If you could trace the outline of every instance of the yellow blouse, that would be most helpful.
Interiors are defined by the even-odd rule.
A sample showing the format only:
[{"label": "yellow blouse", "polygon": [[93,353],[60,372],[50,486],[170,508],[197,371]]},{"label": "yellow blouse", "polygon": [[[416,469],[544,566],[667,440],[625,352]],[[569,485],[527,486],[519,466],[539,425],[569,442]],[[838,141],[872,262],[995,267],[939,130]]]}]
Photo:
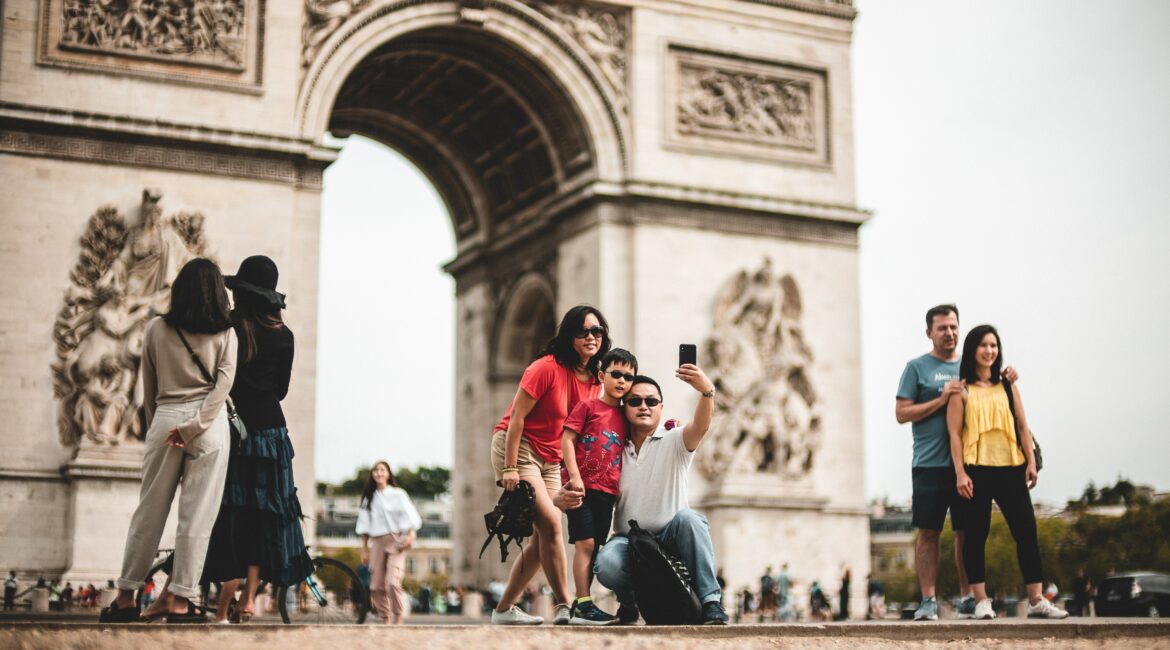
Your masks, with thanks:
[{"label": "yellow blouse", "polygon": [[1026,460],[1016,441],[1015,425],[1003,384],[997,384],[990,386],[969,386],[964,416],[964,426],[962,436],[964,465],[972,465],[1002,467],[1023,465]]}]

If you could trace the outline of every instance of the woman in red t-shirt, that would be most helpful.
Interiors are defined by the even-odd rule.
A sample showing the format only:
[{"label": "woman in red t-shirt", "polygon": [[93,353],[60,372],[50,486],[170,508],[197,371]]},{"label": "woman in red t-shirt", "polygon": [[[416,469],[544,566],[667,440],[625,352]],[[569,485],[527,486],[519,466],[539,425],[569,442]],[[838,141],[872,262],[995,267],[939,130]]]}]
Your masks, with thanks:
[{"label": "woman in red t-shirt", "polygon": [[562,319],[556,335],[524,373],[511,406],[494,430],[492,446],[492,462],[498,484],[511,492],[522,479],[531,484],[536,495],[536,514],[533,539],[525,548],[511,570],[508,583],[492,617],[492,624],[540,624],[544,619],[526,614],[515,605],[524,588],[534,578],[538,568],[543,568],[556,600],[554,624],[568,623],[570,595],[566,578],[566,557],[561,532],[561,512],[552,501],[561,486],[561,439],[564,420],[578,402],[596,397],[599,387],[597,380],[599,362],[611,346],[606,319],[597,309],[582,304],[569,310]]}]

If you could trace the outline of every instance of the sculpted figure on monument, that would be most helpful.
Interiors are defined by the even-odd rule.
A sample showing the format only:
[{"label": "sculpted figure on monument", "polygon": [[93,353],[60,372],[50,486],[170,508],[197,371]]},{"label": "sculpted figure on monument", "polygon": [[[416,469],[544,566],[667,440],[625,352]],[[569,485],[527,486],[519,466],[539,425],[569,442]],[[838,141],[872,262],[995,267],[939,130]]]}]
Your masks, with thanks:
[{"label": "sculpted figure on monument", "polygon": [[351,16],[365,7],[371,0],[304,0],[305,22],[302,28],[302,66],[306,67],[310,65],[322,43],[326,40]]},{"label": "sculpted figure on monument", "polygon": [[622,10],[563,3],[542,3],[536,4],[539,9],[565,29],[599,67],[608,85],[620,97],[625,98],[625,80],[627,64],[625,15]]},{"label": "sculpted figure on monument", "polygon": [[687,133],[721,132],[765,137],[790,145],[807,147],[815,145],[815,132],[811,98],[811,87],[806,82],[724,70],[684,65],[681,69],[677,116],[679,132]]},{"label": "sculpted figure on monument", "polygon": [[807,376],[814,356],[804,340],[801,321],[802,302],[795,280],[789,275],[778,276],[773,270],[769,259],[755,273],[741,271],[728,282],[720,294],[715,307],[714,328],[704,347],[718,390],[716,397],[716,417],[712,426],[714,444],[708,453],[697,458],[700,469],[708,478],[719,478],[729,471],[742,474],[769,472],[792,478],[804,476],[811,469],[819,443],[820,422],[817,397]]},{"label": "sculpted figure on monument", "polygon": [[84,438],[98,444],[115,444],[142,435],[138,414],[141,398],[139,374],[144,326],[151,317],[164,309],[169,299],[169,285],[180,267],[191,258],[204,255],[203,216],[185,213],[168,219],[162,216],[159,192],[144,190],[140,223],[128,228],[125,219],[112,207],[102,207],[91,219],[82,241],[82,251],[54,329],[58,360],[53,365],[55,395],[59,401],[58,426],[62,445],[75,446]]},{"label": "sculpted figure on monument", "polygon": [[245,0],[63,0],[61,5],[63,26],[61,45],[67,47],[190,59],[197,62],[226,63],[236,66],[243,66],[245,33]]}]

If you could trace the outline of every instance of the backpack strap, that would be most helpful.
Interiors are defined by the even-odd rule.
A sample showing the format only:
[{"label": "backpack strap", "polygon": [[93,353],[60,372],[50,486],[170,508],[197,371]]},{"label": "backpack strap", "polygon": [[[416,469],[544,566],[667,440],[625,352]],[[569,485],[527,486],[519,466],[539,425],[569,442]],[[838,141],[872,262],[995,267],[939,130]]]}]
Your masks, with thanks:
[{"label": "backpack strap", "polygon": [[1005,379],[1001,379],[1001,383],[1005,390],[1009,407],[1013,420],[1017,445],[1021,452],[1024,452],[1020,435],[1020,429],[1014,403],[1014,393],[1010,382]]}]

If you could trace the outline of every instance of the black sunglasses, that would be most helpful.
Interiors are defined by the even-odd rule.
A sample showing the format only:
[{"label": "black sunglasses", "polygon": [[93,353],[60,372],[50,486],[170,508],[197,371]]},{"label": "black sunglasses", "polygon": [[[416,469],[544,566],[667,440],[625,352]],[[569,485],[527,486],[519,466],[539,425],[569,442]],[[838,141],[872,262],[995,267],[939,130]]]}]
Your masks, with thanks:
[{"label": "black sunglasses", "polygon": [[636,376],[616,370],[610,370],[607,374],[614,379],[623,379],[628,382],[633,382]]},{"label": "black sunglasses", "polygon": [[591,335],[597,339],[602,339],[606,332],[606,330],[600,326],[596,326],[591,328],[584,328],[575,334],[575,338],[580,339],[584,339]]},{"label": "black sunglasses", "polygon": [[636,397],[629,397],[625,399],[625,404],[628,406],[637,407],[641,407],[644,402],[647,407],[652,408],[657,406],[662,403],[661,399],[653,397],[644,398],[635,396]]}]

